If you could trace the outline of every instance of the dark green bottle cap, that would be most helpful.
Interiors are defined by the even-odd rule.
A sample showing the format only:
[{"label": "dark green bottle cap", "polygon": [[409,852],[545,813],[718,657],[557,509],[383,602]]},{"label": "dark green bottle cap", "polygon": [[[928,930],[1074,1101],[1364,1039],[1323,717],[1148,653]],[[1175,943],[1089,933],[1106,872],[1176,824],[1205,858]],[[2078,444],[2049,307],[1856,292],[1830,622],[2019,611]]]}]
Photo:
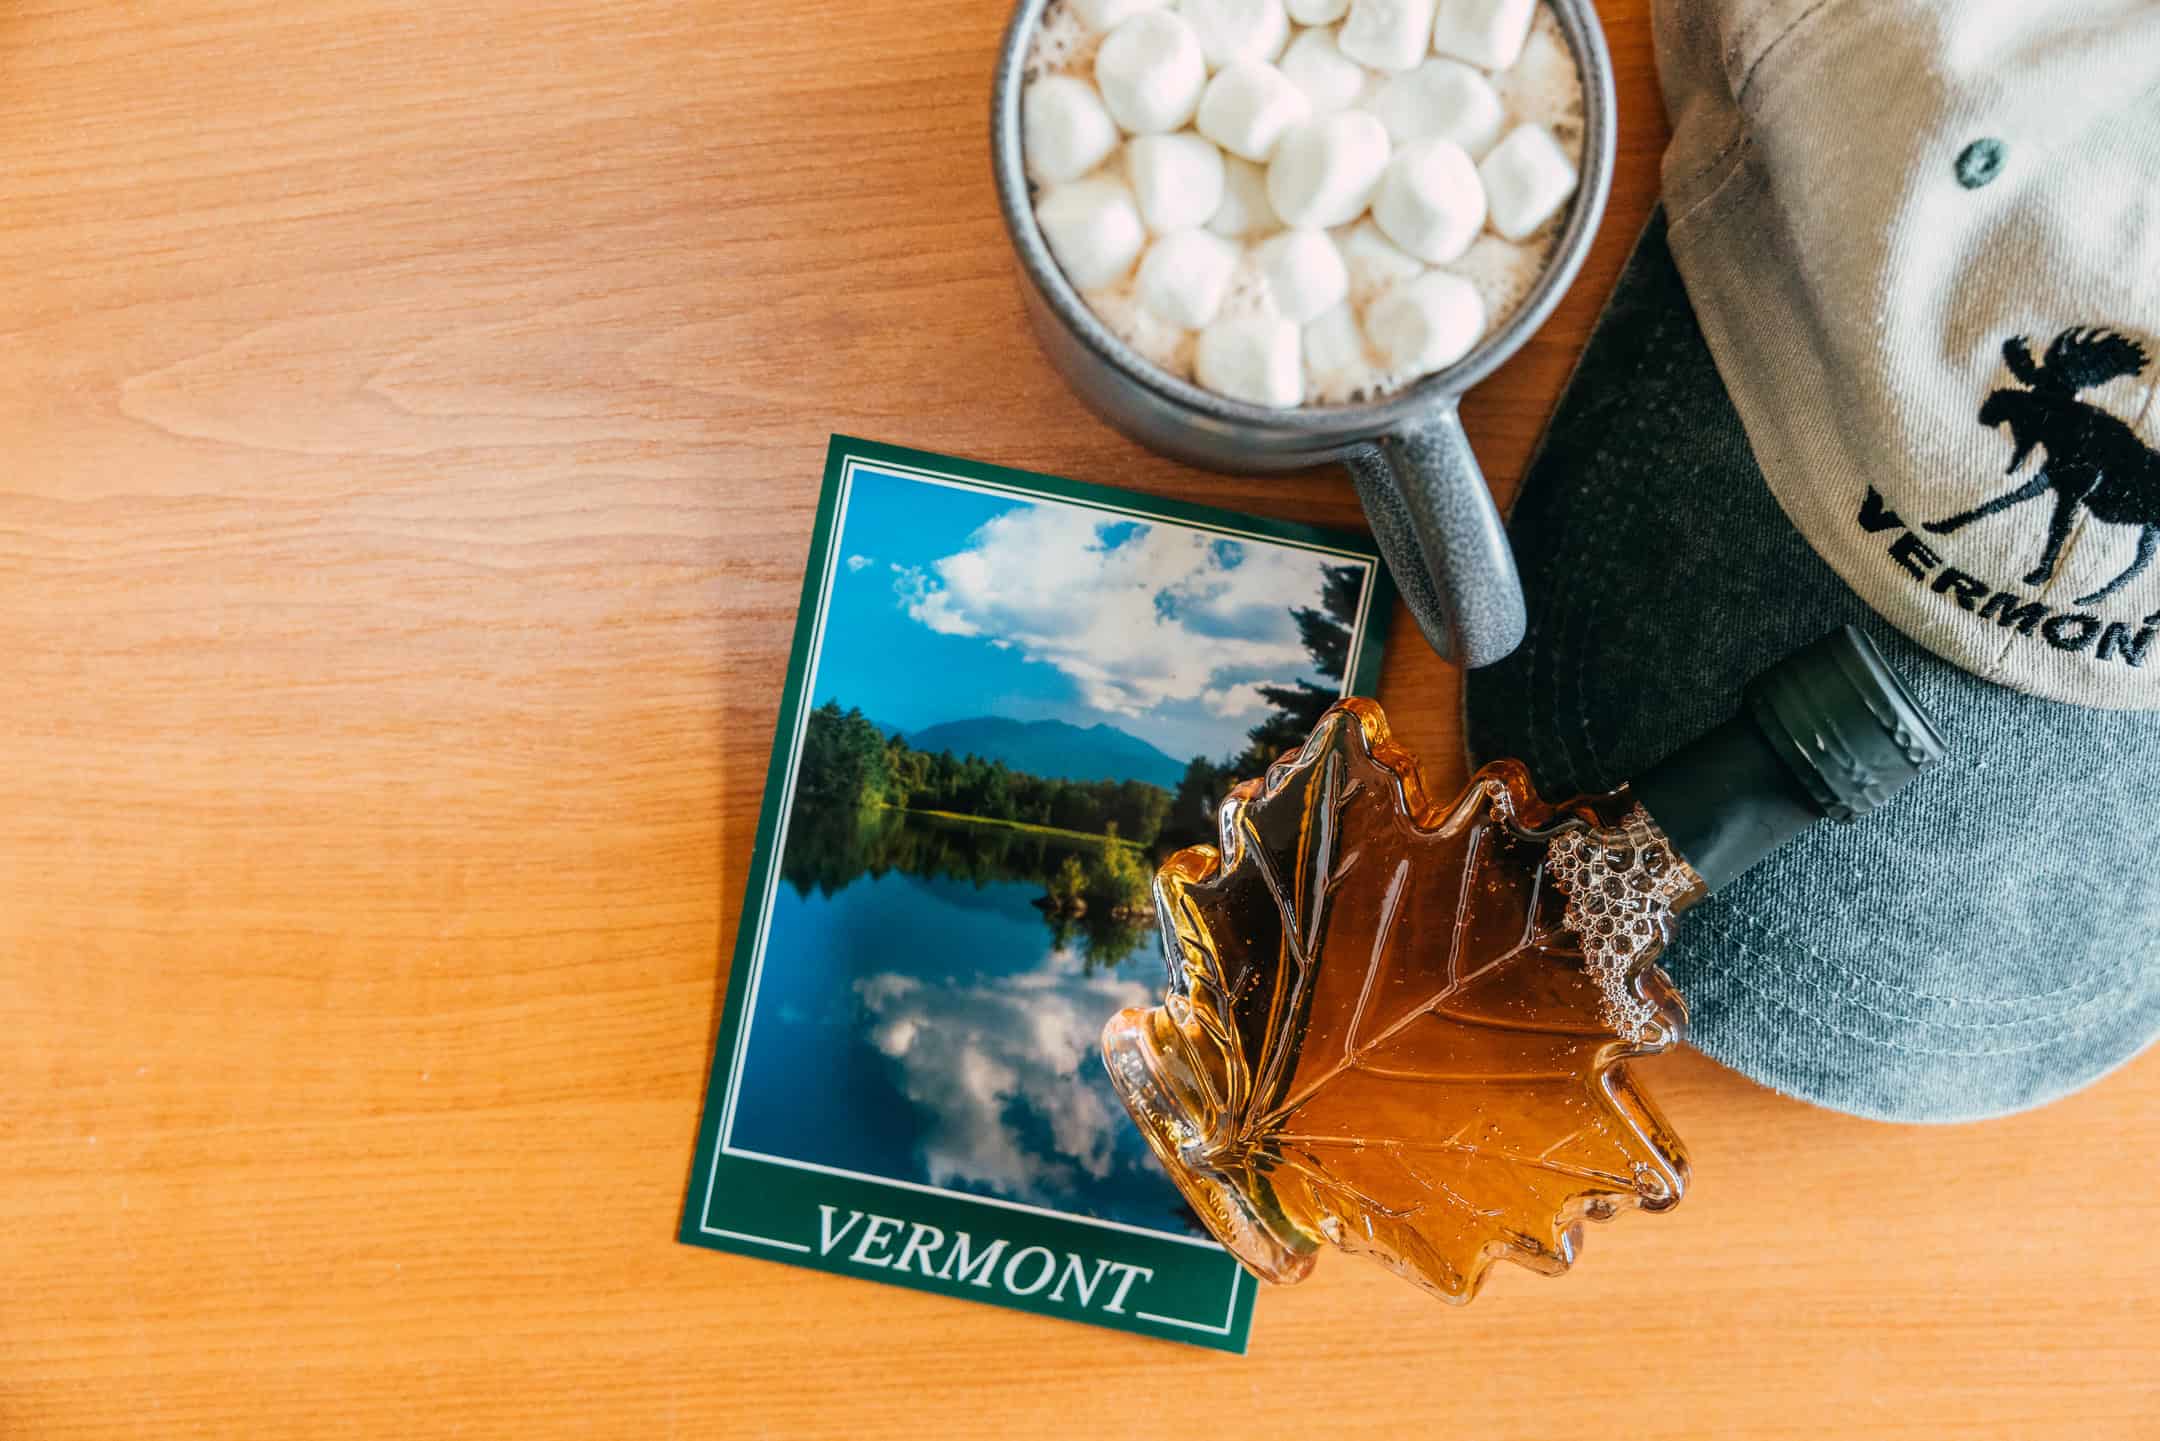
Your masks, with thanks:
[{"label": "dark green bottle cap", "polygon": [[1948,747],[1933,723],[1868,637],[1849,624],[1782,660],[1752,681],[1743,692],[1747,711],[1780,759],[1827,818],[1849,822],[1875,811],[1922,770],[1944,758]]},{"label": "dark green bottle cap", "polygon": [[1777,662],[1745,687],[1741,714],[1656,763],[1629,786],[1703,880],[1706,894],[1721,888],[1789,839],[1826,818],[1849,822],[1876,809],[1948,749],[1938,731],[1870,641],[1848,626]]}]

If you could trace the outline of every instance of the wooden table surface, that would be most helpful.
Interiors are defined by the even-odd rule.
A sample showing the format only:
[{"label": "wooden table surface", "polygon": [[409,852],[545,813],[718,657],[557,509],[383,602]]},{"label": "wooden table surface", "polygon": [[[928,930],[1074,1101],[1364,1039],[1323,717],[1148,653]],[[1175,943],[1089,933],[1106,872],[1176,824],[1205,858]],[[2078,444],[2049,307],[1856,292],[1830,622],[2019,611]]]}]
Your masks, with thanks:
[{"label": "wooden table surface", "polygon": [[[678,1246],[673,1242],[828,433],[834,429],[1303,520],[1355,521],[1343,476],[1224,480],[1152,458],[1096,422],[1067,394],[1024,332],[984,160],[987,89],[1002,0],[811,3],[38,0],[0,13],[0,1194],[0,1437],[1339,1436],[2160,1436],[2160,1054],[2036,1115],[1965,1128],[1887,1128],[1781,1100],[1690,1054],[1655,1062],[1652,1079],[1697,1157],[1697,1185],[1677,1213],[1592,1230],[1585,1262],[1563,1283],[1507,1271],[1469,1312],[1447,1310],[1372,1266],[1332,1257],[1307,1286],[1264,1295],[1244,1360]],[[1609,0],[1623,118],[1619,183],[1599,248],[1567,304],[1524,355],[1468,401],[1465,420],[1506,493],[1652,200],[1662,135],[1643,0]],[[1428,756],[1457,750],[1455,681],[1398,617],[1382,699]]]}]

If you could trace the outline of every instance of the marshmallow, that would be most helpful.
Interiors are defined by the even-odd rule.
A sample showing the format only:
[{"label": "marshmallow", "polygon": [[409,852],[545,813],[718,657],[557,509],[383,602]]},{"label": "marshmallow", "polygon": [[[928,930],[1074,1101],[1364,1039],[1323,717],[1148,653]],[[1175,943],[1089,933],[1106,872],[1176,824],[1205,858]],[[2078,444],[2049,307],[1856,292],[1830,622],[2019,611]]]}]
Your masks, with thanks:
[{"label": "marshmallow", "polygon": [[1089,29],[1096,31],[1109,30],[1136,14],[1169,6],[1173,0],[1068,0],[1069,7]]},{"label": "marshmallow", "polygon": [[1337,304],[1306,322],[1302,334],[1302,357],[1307,374],[1319,385],[1357,375],[1369,367],[1364,338],[1352,307],[1346,302]]},{"label": "marshmallow", "polygon": [[1278,314],[1302,324],[1343,301],[1347,293],[1348,281],[1346,265],[1333,240],[1322,230],[1298,229],[1274,237],[1259,246],[1254,257],[1265,282]]},{"label": "marshmallow", "polygon": [[1529,236],[1560,210],[1574,192],[1578,177],[1573,163],[1545,128],[1532,123],[1518,126],[1489,153],[1477,169],[1490,203],[1493,228],[1506,239],[1520,241]]},{"label": "marshmallow", "polygon": [[1372,204],[1373,217],[1386,236],[1405,251],[1430,263],[1441,264],[1457,259],[1470,245],[1485,222],[1487,203],[1478,170],[1465,151],[1452,141],[1434,138],[1414,141],[1395,153]]},{"label": "marshmallow", "polygon": [[1356,103],[1369,80],[1365,68],[1342,54],[1331,30],[1317,29],[1304,31],[1292,42],[1279,63],[1281,74],[1303,93],[1313,114],[1326,115],[1345,109]]},{"label": "marshmallow", "polygon": [[1306,96],[1273,66],[1259,62],[1240,62],[1221,71],[1209,84],[1202,99],[1195,124],[1200,132],[1232,153],[1254,161],[1265,161],[1284,132],[1309,118],[1311,108]]},{"label": "marshmallow", "polygon": [[1415,277],[1425,270],[1423,262],[1404,252],[1385,236],[1370,219],[1365,219],[1338,237],[1338,245],[1346,264],[1353,303],[1363,305],[1398,283]]},{"label": "marshmallow", "polygon": [[1386,70],[1407,70],[1426,56],[1432,39],[1435,9],[1434,0],[1351,0],[1348,16],[1337,37],[1342,53],[1364,64]]},{"label": "marshmallow", "polygon": [[1137,207],[1125,183],[1105,176],[1065,183],[1048,189],[1037,203],[1036,215],[1044,237],[1065,275],[1078,290],[1089,290],[1123,280],[1146,242],[1146,232]]},{"label": "marshmallow", "polygon": [[1268,196],[1276,213],[1288,225],[1321,228],[1342,224],[1354,219],[1367,205],[1388,163],[1389,144],[1384,125],[1375,117],[1362,111],[1348,111],[1305,123],[1290,130],[1277,145],[1268,170]]},{"label": "marshmallow", "polygon": [[1289,321],[1266,316],[1242,315],[1218,319],[1201,332],[1195,351],[1195,375],[1201,385],[1232,398],[1267,406],[1292,407],[1301,400],[1303,387],[1299,326]]},{"label": "marshmallow", "polygon": [[1280,222],[1274,213],[1266,193],[1266,171],[1260,166],[1233,155],[1225,156],[1225,181],[1222,202],[1206,226],[1210,231],[1223,237],[1238,238],[1279,228]]},{"label": "marshmallow", "polygon": [[1331,24],[1342,17],[1348,9],[1349,0],[1288,0],[1287,7],[1290,19],[1300,25],[1311,26]]},{"label": "marshmallow", "polygon": [[1474,158],[1484,155],[1502,135],[1507,117],[1494,87],[1476,69],[1451,59],[1435,58],[1390,79],[1369,107],[1384,122],[1395,145],[1432,137],[1453,141]]},{"label": "marshmallow", "polygon": [[1438,53],[1454,56],[1488,70],[1503,70],[1514,64],[1521,52],[1536,9],[1536,0],[1441,0],[1432,30],[1432,46]]},{"label": "marshmallow", "polygon": [[1224,194],[1224,162],[1220,151],[1205,138],[1188,133],[1136,136],[1127,147],[1127,173],[1138,208],[1147,227],[1156,234],[1203,225],[1214,215]]},{"label": "marshmallow", "polygon": [[1097,52],[1094,71],[1096,83],[1108,111],[1127,132],[1137,134],[1177,131],[1193,116],[1207,79],[1206,65],[1197,39],[1190,26],[1173,13],[1152,9],[1123,21],[1106,38]]},{"label": "marshmallow", "polygon": [[1194,30],[1209,68],[1218,70],[1243,61],[1272,62],[1281,52],[1290,32],[1282,0],[1178,0],[1178,13]]},{"label": "marshmallow", "polygon": [[1158,318],[1181,329],[1197,329],[1208,324],[1219,310],[1240,257],[1239,247],[1205,230],[1184,229],[1163,236],[1148,249],[1137,274],[1136,289],[1140,303]]},{"label": "marshmallow", "polygon": [[1120,133],[1091,85],[1068,75],[1052,75],[1029,84],[1022,97],[1023,156],[1028,174],[1039,181],[1052,184],[1076,179],[1095,168],[1116,149]]},{"label": "marshmallow", "polygon": [[1394,287],[1366,312],[1365,333],[1393,371],[1403,379],[1439,370],[1462,358],[1477,342],[1485,326],[1485,309],[1473,284],[1445,271],[1433,271]]}]

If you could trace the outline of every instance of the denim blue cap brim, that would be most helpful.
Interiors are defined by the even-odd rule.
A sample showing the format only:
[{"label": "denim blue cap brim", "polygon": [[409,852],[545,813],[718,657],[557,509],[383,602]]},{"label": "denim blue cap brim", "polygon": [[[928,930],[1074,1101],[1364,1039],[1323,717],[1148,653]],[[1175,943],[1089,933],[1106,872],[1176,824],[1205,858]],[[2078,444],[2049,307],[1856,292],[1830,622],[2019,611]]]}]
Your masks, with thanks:
[{"label": "denim blue cap brim", "polygon": [[1926,651],[1880,620],[1809,547],[1769,493],[1688,303],[1657,216],[1646,230],[1531,465],[1509,524],[1528,600],[1528,636],[1513,657],[1466,677],[1467,732],[1474,758],[1522,757],[1548,796],[1609,790],[1736,711],[1743,683],[1781,657],[1845,622],[1865,629],[1941,726],[1951,754],[1870,818],[1820,825],[1684,915],[1662,962],[1690,1006],[1690,1039],[1709,1056],[1780,1092],[1858,1115],[1896,1121],[1969,1121],[2041,1105],[2087,1084],[2138,1053],[2160,1030],[2160,891],[2154,879],[2155,814],[2160,814],[2160,715],[2051,702],[1979,679]]}]

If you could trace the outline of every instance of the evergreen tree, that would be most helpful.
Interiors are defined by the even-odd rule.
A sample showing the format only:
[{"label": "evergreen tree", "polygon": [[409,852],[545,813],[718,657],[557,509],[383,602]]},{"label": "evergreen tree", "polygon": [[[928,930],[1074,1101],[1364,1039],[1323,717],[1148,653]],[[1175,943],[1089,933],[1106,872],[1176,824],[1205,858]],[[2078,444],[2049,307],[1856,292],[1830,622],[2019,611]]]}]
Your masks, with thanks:
[{"label": "evergreen tree", "polygon": [[1200,756],[1195,756],[1189,763],[1174,795],[1159,837],[1162,849],[1171,850],[1197,844],[1212,844],[1217,840],[1216,812],[1223,795],[1236,778],[1226,768],[1215,764]]},{"label": "evergreen tree", "polygon": [[1239,778],[1258,778],[1279,755],[1301,743],[1329,705],[1338,698],[1341,681],[1348,671],[1353,623],[1363,594],[1364,572],[1359,566],[1324,567],[1320,609],[1303,605],[1290,611],[1315,672],[1336,685],[1320,686],[1300,678],[1289,686],[1263,686],[1258,689],[1275,711],[1248,732],[1248,746],[1228,767]]},{"label": "evergreen tree", "polygon": [[884,736],[857,708],[842,713],[836,701],[829,701],[809,716],[797,781],[798,800],[806,799],[823,806],[861,808],[884,804],[892,787]]}]

